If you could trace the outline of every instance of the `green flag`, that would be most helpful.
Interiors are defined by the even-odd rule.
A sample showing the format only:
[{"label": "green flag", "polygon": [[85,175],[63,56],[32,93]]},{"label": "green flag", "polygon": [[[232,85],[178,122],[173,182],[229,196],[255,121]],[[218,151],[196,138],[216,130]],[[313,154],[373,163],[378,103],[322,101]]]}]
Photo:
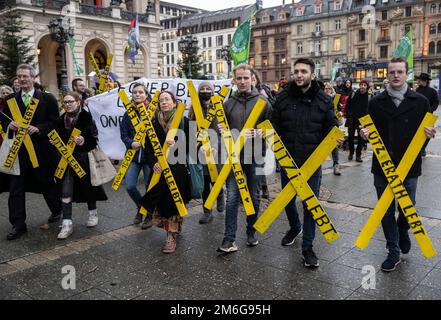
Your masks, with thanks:
[{"label": "green flag", "polygon": [[76,40],[75,41],[74,37],[69,36],[68,40],[69,46],[72,56],[75,68],[75,70],[78,76],[82,74],[84,71],[79,64],[75,56],[74,51],[75,44]]},{"label": "green flag", "polygon": [[233,36],[231,46],[231,55],[234,61],[234,65],[236,65],[244,63],[248,63],[250,45],[251,35],[251,17],[249,19],[242,23],[236,30]]},{"label": "green flag", "polygon": [[412,39],[413,37],[412,30],[409,30],[404,37],[401,38],[399,43],[397,47],[394,51],[392,55],[393,58],[400,57],[406,60],[408,64],[408,80],[406,81],[412,81],[414,80],[414,76],[413,53],[413,43]]}]

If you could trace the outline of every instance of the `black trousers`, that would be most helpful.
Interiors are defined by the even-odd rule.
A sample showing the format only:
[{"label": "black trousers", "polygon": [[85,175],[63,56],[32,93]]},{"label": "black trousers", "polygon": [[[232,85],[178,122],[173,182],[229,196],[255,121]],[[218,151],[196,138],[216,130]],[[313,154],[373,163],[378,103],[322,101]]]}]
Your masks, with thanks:
[{"label": "black trousers", "polygon": [[[26,228],[26,200],[25,196],[26,192],[26,176],[31,169],[31,164],[26,161],[20,161],[20,176],[9,176],[10,183],[8,204],[9,212],[9,220],[13,227],[19,230]],[[52,214],[58,214],[62,211],[61,200],[61,187],[54,182],[44,188],[43,196]],[[28,177],[28,180],[34,180],[33,177]]]},{"label": "black trousers", "polygon": [[[357,131],[357,142],[356,157],[361,156],[363,145],[363,140],[360,135],[360,130],[357,126],[353,125],[352,125],[348,127],[348,142],[350,154],[354,154],[354,145],[355,131]],[[358,121],[357,120],[357,124],[358,126]]]}]

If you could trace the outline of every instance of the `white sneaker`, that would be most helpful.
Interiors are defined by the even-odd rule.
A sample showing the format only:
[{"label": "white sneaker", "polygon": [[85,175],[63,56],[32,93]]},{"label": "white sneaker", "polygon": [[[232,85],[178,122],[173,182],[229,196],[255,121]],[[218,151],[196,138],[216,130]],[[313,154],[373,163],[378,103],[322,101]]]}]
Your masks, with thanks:
[{"label": "white sneaker", "polygon": [[73,232],[73,227],[72,220],[68,219],[63,219],[62,223],[62,227],[60,232],[57,237],[60,241],[61,240],[68,238]]},{"label": "white sneaker", "polygon": [[89,211],[89,217],[86,225],[88,228],[93,227],[95,227],[98,223],[98,216],[96,208],[95,210],[93,210]]}]

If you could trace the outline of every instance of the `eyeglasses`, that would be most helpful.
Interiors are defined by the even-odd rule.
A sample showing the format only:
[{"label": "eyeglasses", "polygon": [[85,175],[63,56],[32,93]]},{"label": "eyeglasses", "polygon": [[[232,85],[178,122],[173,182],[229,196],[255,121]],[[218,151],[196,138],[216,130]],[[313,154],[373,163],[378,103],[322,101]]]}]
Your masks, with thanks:
[{"label": "eyeglasses", "polygon": [[72,104],[76,102],[76,100],[65,100],[64,103],[66,105]]}]

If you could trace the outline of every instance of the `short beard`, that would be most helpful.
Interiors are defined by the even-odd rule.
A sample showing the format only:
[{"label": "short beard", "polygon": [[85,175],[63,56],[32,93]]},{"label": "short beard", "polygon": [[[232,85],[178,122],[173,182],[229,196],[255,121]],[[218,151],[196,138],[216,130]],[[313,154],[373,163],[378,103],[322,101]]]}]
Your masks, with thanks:
[{"label": "short beard", "polygon": [[300,88],[303,89],[308,88],[311,84],[312,80],[311,80],[308,82],[305,81],[303,85],[296,85]]}]

